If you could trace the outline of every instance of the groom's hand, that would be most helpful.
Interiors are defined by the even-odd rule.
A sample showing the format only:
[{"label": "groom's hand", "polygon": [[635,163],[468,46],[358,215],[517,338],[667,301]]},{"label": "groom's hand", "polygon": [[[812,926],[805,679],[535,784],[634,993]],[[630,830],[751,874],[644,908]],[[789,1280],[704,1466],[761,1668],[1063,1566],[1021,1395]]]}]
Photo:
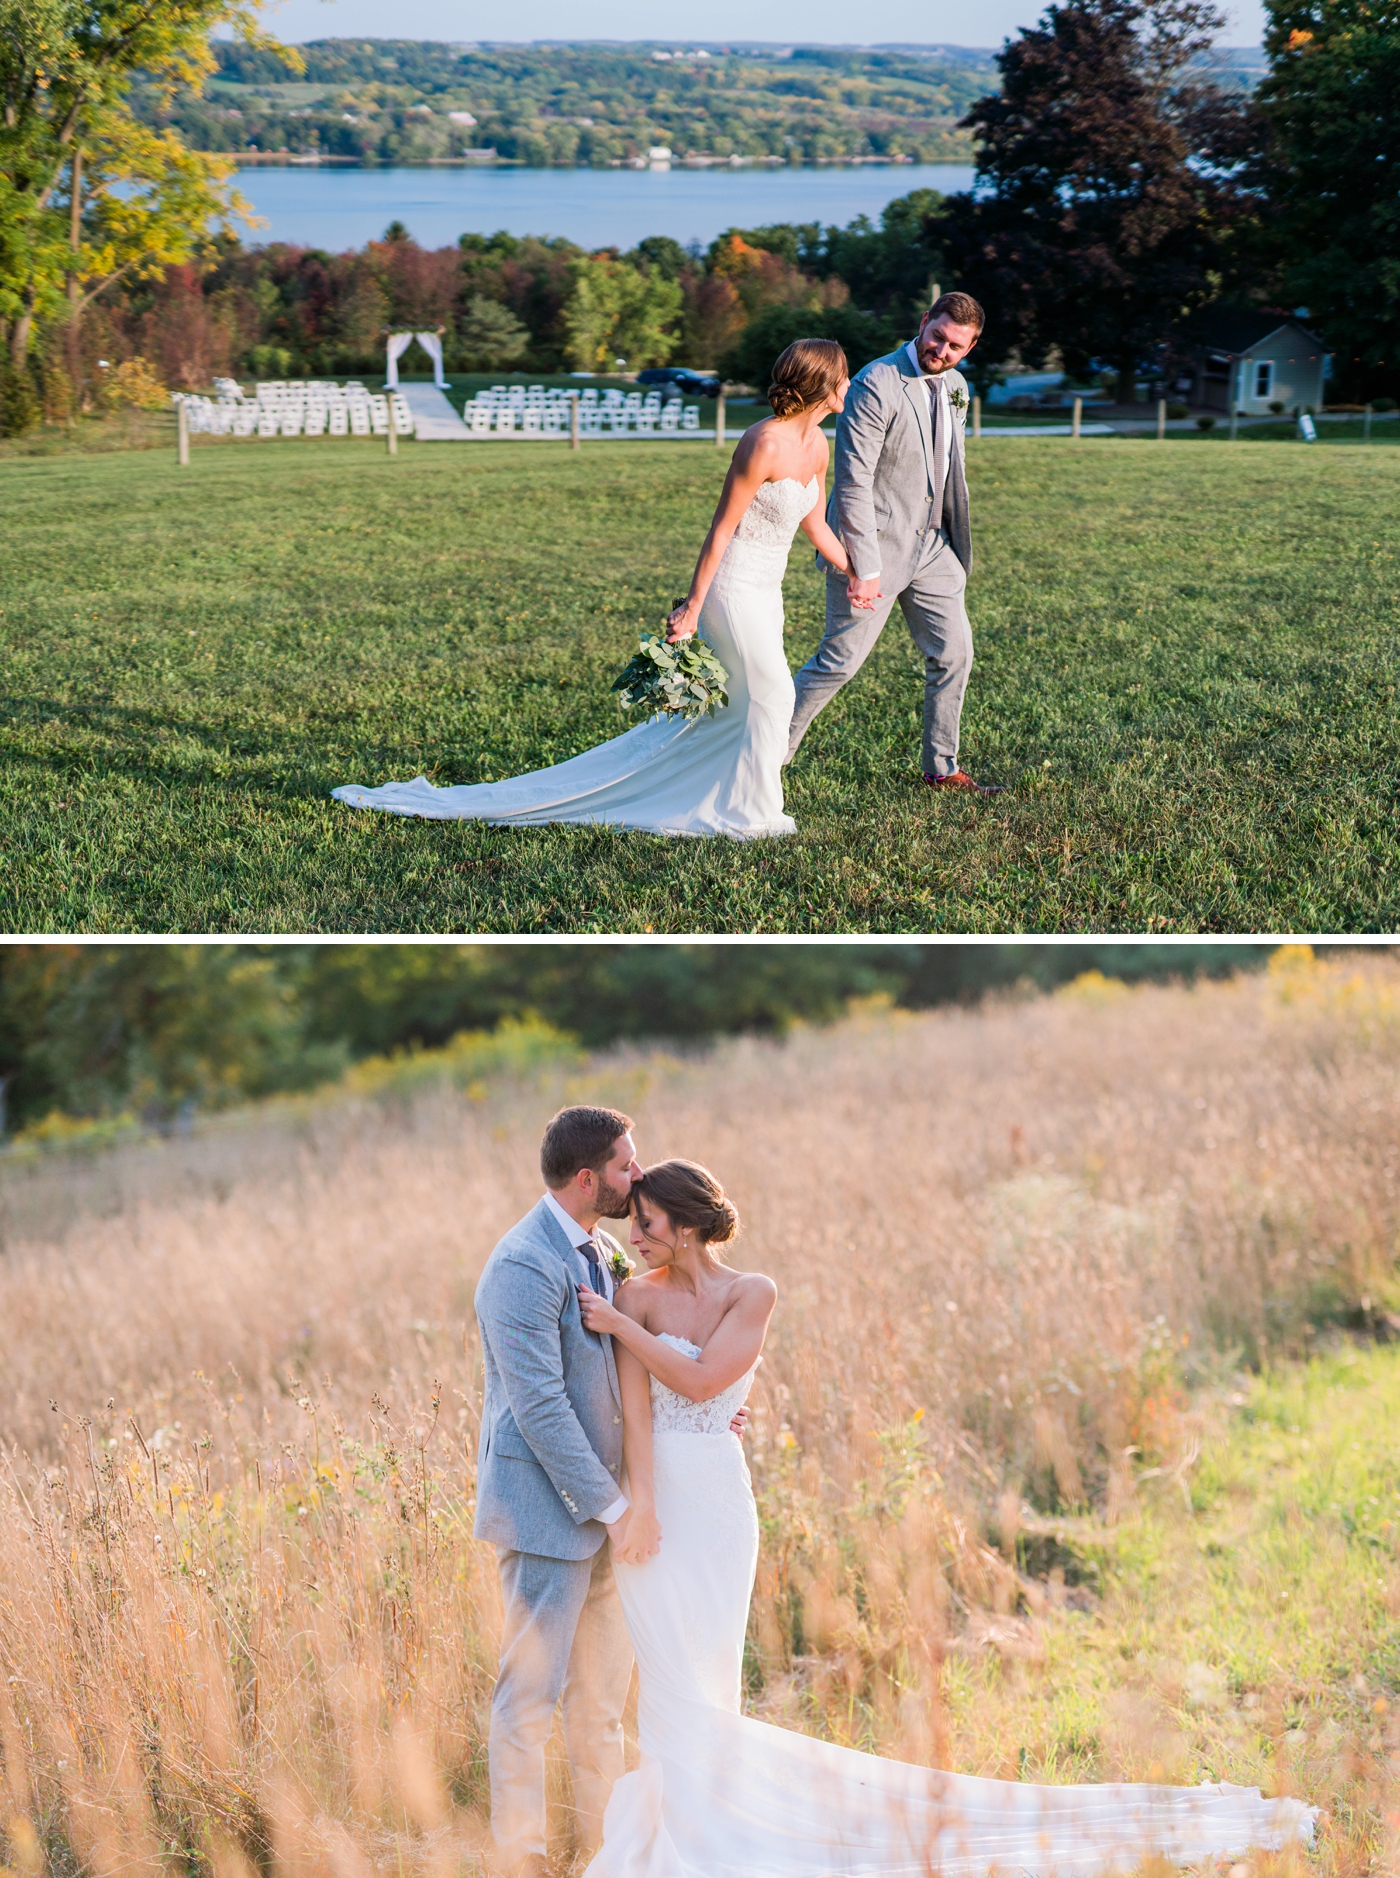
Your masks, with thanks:
[{"label": "groom's hand", "polygon": [[662,1535],[654,1510],[632,1507],[626,1515],[608,1528],[613,1547],[614,1557],[622,1563],[641,1564],[659,1551]]},{"label": "groom's hand", "polygon": [[853,577],[848,579],[847,588],[849,604],[855,609],[868,610],[872,609],[877,601],[883,597],[880,591],[880,580],[877,576],[869,579],[862,579]]},{"label": "groom's hand", "polygon": [[750,1412],[747,1404],[741,1406],[729,1424],[730,1429],[737,1437],[743,1438]]}]

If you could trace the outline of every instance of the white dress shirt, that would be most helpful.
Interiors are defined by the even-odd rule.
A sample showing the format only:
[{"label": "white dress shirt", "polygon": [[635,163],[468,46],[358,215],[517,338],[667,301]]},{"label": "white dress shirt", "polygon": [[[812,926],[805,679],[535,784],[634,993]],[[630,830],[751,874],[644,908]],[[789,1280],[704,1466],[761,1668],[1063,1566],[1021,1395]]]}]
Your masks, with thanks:
[{"label": "white dress shirt", "polygon": [[942,474],[945,484],[950,464],[952,412],[947,403],[947,389],[943,375],[924,374],[919,359],[916,341],[910,341],[906,349],[915,370],[928,386],[930,402],[930,419],[935,442],[940,436],[937,408],[941,402],[943,419],[941,434]]},{"label": "white dress shirt", "polygon": [[[592,1235],[560,1205],[552,1193],[547,1190],[544,1195],[545,1202],[576,1250],[589,1243]],[[624,1493],[598,1516],[605,1525],[615,1523],[628,1508],[631,1502]],[[603,1280],[605,1292],[610,1301],[612,1285],[611,1274],[607,1269],[605,1261],[600,1261],[604,1272]]]}]

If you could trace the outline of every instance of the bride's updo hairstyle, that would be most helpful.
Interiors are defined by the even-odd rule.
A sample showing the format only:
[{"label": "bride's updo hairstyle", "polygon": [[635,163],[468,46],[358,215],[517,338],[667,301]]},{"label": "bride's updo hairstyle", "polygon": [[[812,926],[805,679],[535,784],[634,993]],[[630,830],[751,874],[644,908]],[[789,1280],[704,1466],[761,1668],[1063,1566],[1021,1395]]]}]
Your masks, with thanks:
[{"label": "bride's updo hairstyle", "polygon": [[797,340],[785,349],[775,363],[767,397],[775,416],[781,419],[792,417],[833,394],[849,373],[848,361],[842,347],[832,339],[813,338]]},{"label": "bride's updo hairstyle", "polygon": [[713,1175],[703,1165],[686,1159],[672,1159],[647,1168],[631,1190],[631,1205],[634,1212],[644,1198],[664,1213],[677,1229],[692,1229],[706,1246],[716,1247],[732,1240],[739,1230],[739,1214]]}]

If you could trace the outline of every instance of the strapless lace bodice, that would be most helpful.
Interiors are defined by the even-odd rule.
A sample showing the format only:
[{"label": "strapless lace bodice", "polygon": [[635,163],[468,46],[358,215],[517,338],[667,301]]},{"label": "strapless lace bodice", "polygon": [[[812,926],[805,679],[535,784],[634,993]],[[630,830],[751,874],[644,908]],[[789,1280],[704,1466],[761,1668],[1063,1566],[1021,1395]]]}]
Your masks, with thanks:
[{"label": "strapless lace bodice", "polygon": [[[693,1402],[679,1395],[652,1377],[650,1388],[653,1432],[675,1431],[699,1434],[725,1434],[730,1422],[747,1395],[755,1370],[751,1370],[716,1396],[705,1402]],[[700,1357],[701,1348],[687,1340],[668,1333],[659,1333],[659,1340],[693,1358]]]},{"label": "strapless lace bodice", "polygon": [[717,580],[729,575],[781,584],[794,534],[800,524],[820,500],[819,480],[814,476],[803,486],[791,477],[763,483],[739,523],[718,571]]}]

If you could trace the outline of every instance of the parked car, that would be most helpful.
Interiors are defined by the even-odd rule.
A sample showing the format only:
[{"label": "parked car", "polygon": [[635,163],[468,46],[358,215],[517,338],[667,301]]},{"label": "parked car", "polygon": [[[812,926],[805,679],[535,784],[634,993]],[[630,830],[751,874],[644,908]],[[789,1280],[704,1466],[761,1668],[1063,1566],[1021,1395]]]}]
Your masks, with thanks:
[{"label": "parked car", "polygon": [[714,398],[718,396],[721,382],[716,375],[683,368],[650,368],[637,373],[636,384],[661,388],[666,399],[687,396]]}]

